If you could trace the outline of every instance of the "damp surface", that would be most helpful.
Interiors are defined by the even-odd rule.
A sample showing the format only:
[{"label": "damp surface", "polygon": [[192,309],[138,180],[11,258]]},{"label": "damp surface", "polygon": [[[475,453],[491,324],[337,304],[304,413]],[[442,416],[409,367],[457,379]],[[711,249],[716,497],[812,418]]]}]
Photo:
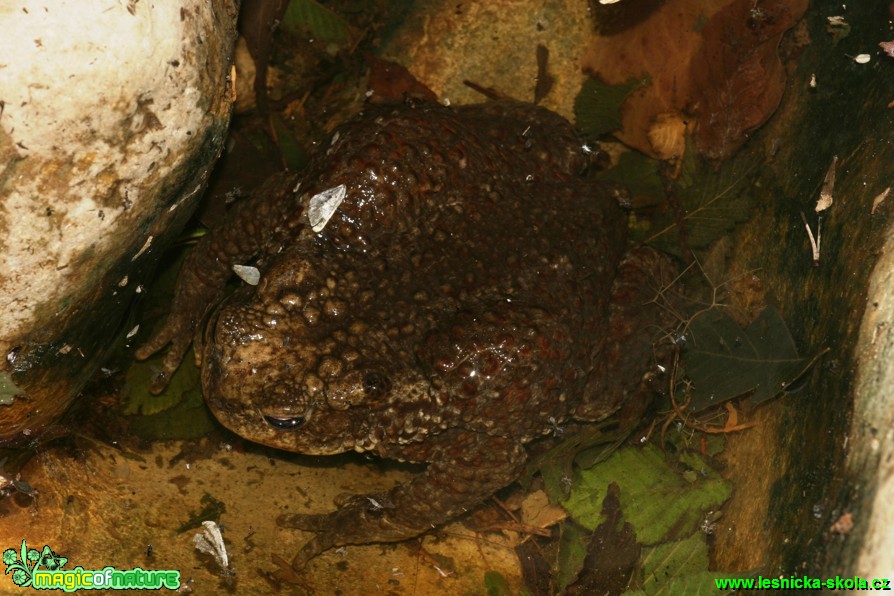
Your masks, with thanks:
[{"label": "damp surface", "polygon": [[[425,538],[395,545],[350,546],[340,551],[330,551],[312,561],[300,584],[277,583],[267,577],[277,569],[274,556],[289,561],[311,534],[276,527],[277,515],[296,510],[329,511],[337,494],[380,490],[407,479],[410,471],[365,461],[357,457],[304,458],[249,446],[234,448],[220,439],[206,440],[159,442],[140,452],[124,452],[105,445],[90,445],[76,453],[64,448],[41,451],[21,473],[40,492],[34,499],[21,494],[0,503],[0,547],[17,549],[26,537],[29,549],[47,546],[70,561],[66,567],[101,570],[106,567],[180,570],[181,582],[195,593],[380,594],[484,593],[484,572],[498,571],[519,589],[517,563],[511,540],[497,532],[477,533],[456,522]],[[220,523],[231,569],[225,574],[210,556],[199,553],[192,539],[202,528],[179,530],[212,503],[208,496],[222,504],[222,512],[211,516]]]}]

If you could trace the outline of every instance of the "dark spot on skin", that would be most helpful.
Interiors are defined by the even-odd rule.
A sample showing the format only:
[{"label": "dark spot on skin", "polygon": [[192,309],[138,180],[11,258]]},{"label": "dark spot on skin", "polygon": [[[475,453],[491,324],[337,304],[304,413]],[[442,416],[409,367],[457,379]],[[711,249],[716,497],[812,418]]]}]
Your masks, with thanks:
[{"label": "dark spot on skin", "polygon": [[365,395],[371,399],[380,399],[389,393],[391,389],[391,383],[387,376],[378,372],[369,372],[364,376],[363,383],[363,388]]}]

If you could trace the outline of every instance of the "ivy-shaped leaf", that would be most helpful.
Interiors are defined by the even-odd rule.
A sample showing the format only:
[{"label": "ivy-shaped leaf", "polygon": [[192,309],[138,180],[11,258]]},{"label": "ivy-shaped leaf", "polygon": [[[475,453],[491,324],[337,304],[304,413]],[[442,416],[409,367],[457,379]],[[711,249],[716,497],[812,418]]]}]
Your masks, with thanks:
[{"label": "ivy-shaped leaf", "polygon": [[693,249],[704,248],[731,230],[735,225],[748,219],[753,203],[754,175],[760,162],[754,157],[744,156],[723,165],[719,171],[714,171],[711,165],[698,157],[691,141],[687,138],[687,148],[679,176],[673,186],[675,207],[656,214],[652,219],[650,229],[641,235],[642,241],[671,254],[681,255],[681,245]]},{"label": "ivy-shaped leaf", "polygon": [[753,406],[775,397],[804,372],[811,361],[800,356],[785,323],[775,308],[767,306],[746,329],[742,329],[723,309],[711,309],[695,317],[689,324],[687,342],[683,355],[686,376],[692,383],[690,410],[696,412],[753,391],[750,401]]},{"label": "ivy-shaped leaf", "polygon": [[523,486],[529,486],[535,474],[539,471],[544,482],[545,490],[552,503],[558,503],[567,498],[571,487],[573,472],[573,464],[577,463],[580,467],[588,468],[608,458],[628,436],[631,429],[623,430],[607,430],[610,422],[604,422],[599,424],[589,425],[578,432],[563,439],[559,444],[538,456],[531,461],[518,481]]},{"label": "ivy-shaped leaf", "polygon": [[649,545],[687,535],[696,529],[708,510],[717,510],[730,495],[731,485],[702,460],[693,480],[687,480],[679,471],[668,464],[662,451],[652,444],[641,447],[627,447],[620,449],[605,461],[590,469],[580,471],[569,498],[561,503],[565,507],[576,522],[589,529],[595,529],[602,520],[602,502],[608,486],[614,480],[620,487],[620,498],[625,520],[630,522],[640,542]]},{"label": "ivy-shaped leaf", "polygon": [[640,594],[657,595],[666,595],[685,594],[690,595],[731,593],[718,590],[714,579],[750,577],[752,573],[731,574],[714,571],[709,571],[709,555],[705,536],[700,532],[696,532],[682,540],[670,542],[644,549],[640,569],[630,585],[640,589],[625,592],[625,596],[632,596]]}]

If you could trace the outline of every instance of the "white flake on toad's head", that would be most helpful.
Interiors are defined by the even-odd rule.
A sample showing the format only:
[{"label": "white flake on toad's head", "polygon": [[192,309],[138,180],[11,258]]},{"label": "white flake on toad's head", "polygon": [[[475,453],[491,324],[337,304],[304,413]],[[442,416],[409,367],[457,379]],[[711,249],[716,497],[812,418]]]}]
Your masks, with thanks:
[{"label": "white flake on toad's head", "polygon": [[234,264],[232,268],[235,274],[246,283],[253,286],[259,285],[260,273],[257,267]]},{"label": "white flake on toad's head", "polygon": [[309,222],[313,231],[319,233],[323,229],[344,199],[346,195],[346,185],[343,184],[323,191],[310,198],[307,215]]},{"label": "white flake on toad's head", "polygon": [[871,57],[869,54],[860,54],[854,57],[854,61],[859,64],[865,64],[871,61]]}]

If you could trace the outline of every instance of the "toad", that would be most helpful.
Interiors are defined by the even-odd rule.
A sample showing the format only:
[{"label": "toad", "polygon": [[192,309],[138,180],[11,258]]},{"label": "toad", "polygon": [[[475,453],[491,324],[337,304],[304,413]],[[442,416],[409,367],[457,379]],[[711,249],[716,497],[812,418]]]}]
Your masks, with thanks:
[{"label": "toad", "polygon": [[[668,259],[645,247],[626,252],[626,218],[606,188],[580,177],[585,158],[572,126],[562,117],[543,108],[508,100],[453,108],[430,102],[372,107],[334,132],[302,176],[275,175],[251,198],[235,206],[226,224],[201,240],[179,275],[171,316],[136,355],[142,360],[171,343],[157,387],[162,387],[187,350],[194,334],[204,393],[210,409],[223,424],[246,439],[289,451],[323,455],[353,450],[428,466],[411,481],[382,494],[353,496],[331,513],[281,516],[280,524],[317,532],[292,561],[297,569],[319,553],[338,545],[400,541],[425,532],[469,510],[519,477],[526,460],[525,443],[550,433],[567,420],[599,421],[616,411],[630,395],[642,389],[653,358],[653,336],[662,315],[652,298],[673,269]],[[235,265],[254,265],[260,275],[257,285],[245,284],[224,299],[219,298]]]}]

